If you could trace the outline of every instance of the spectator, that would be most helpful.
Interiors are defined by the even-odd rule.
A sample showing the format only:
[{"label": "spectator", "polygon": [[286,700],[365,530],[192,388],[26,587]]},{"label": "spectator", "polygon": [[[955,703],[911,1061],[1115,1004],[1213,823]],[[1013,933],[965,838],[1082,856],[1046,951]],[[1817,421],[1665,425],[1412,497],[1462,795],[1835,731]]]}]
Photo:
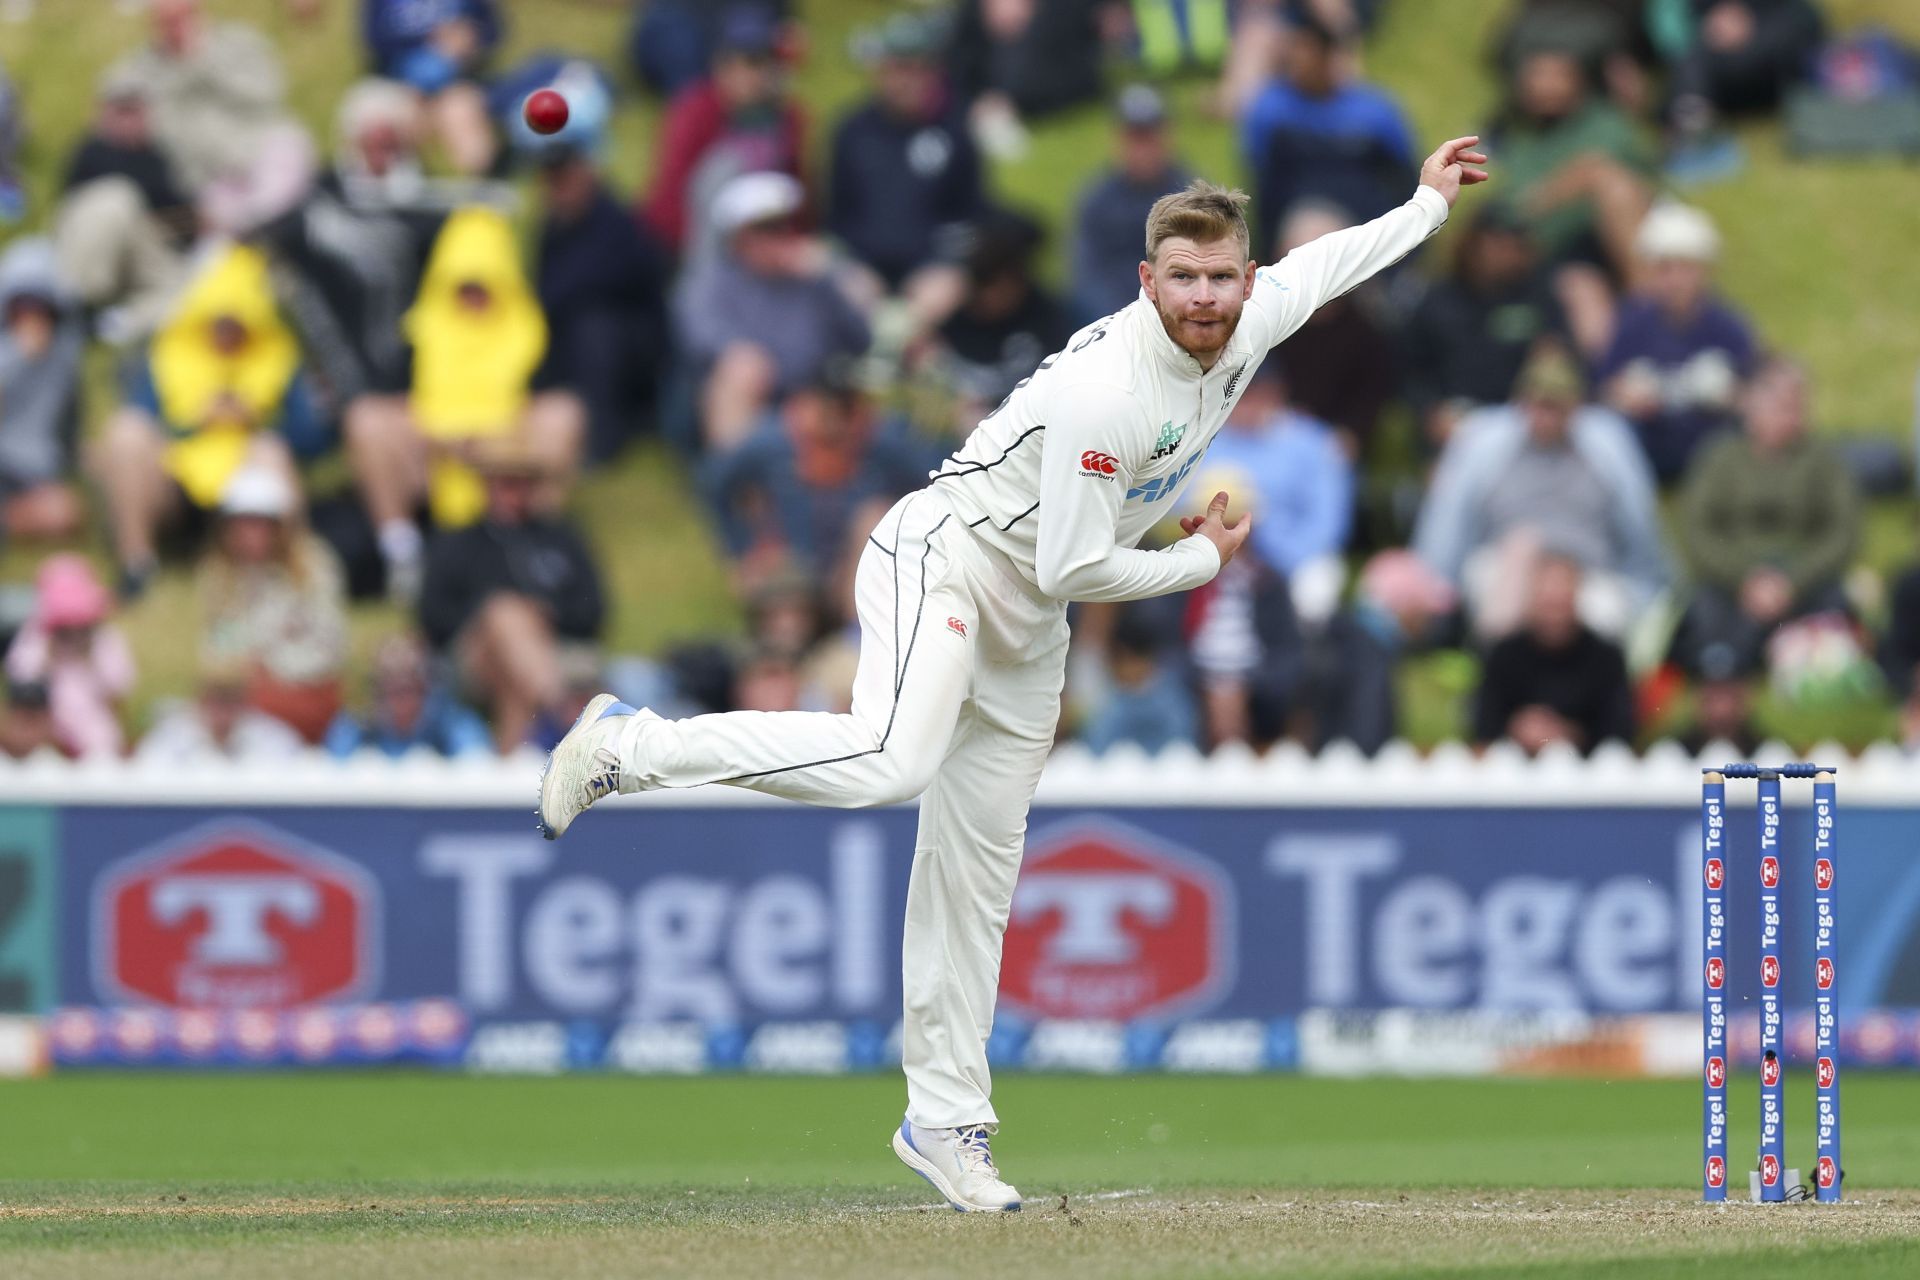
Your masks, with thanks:
[{"label": "spectator", "polygon": [[668,342],[666,315],[667,264],[661,249],[609,192],[588,154],[573,146],[563,146],[541,153],[540,188],[545,215],[538,241],[536,288],[553,334],[537,385],[569,389],[585,405],[590,459],[608,460],[635,437],[653,411]]},{"label": "spectator", "polygon": [[149,85],[156,136],[187,191],[196,199],[202,225],[224,232],[242,233],[291,208],[307,188],[315,159],[310,138],[285,110],[285,77],[275,47],[250,25],[206,20],[200,0],[150,0],[151,43],[128,59],[128,74]]},{"label": "spectator", "polygon": [[727,9],[710,75],[675,97],[664,122],[654,185],[641,213],[660,241],[672,251],[698,262],[710,246],[689,242],[696,232],[710,225],[709,205],[722,188],[739,175],[765,170],[801,178],[804,155],[805,118],[786,92],[786,74],[777,50],[778,25],[768,9],[744,4]]},{"label": "spectator", "polygon": [[367,749],[395,759],[417,750],[452,759],[487,752],[492,748],[485,721],[458,702],[434,680],[426,647],[412,635],[396,635],[385,640],[375,652],[369,681],[372,704],[366,717],[357,718],[343,713],[329,729],[324,746],[335,758],[347,758]]},{"label": "spectator", "polygon": [[1534,565],[1528,584],[1528,598],[1524,628],[1495,644],[1487,656],[1473,711],[1474,741],[1483,746],[1501,739],[1513,741],[1531,756],[1556,743],[1564,743],[1585,754],[1604,740],[1630,741],[1634,732],[1632,696],[1624,660],[1619,648],[1584,626],[1579,620],[1580,564],[1568,558],[1548,554]]},{"label": "spectator", "polygon": [[1662,484],[1678,480],[1707,436],[1733,425],[1738,388],[1753,366],[1754,343],[1748,324],[1711,290],[1711,269],[1719,249],[1717,233],[1703,213],[1679,204],[1662,204],[1650,212],[1637,232],[1636,248],[1643,265],[1640,290],[1622,306],[1614,338],[1596,370],[1606,402],[1631,420]]},{"label": "spectator", "polygon": [[187,273],[185,254],[198,232],[198,213],[153,133],[149,85],[132,61],[122,60],[102,75],[91,128],[69,161],[53,229],[62,272],[82,302],[93,308],[116,308],[99,323],[104,335],[119,342],[147,336],[161,323]]},{"label": "spectator", "polygon": [[84,514],[80,497],[68,481],[78,434],[83,327],[57,274],[51,245],[45,239],[16,239],[0,257],[0,539],[61,540],[79,533]]},{"label": "spectator", "polygon": [[1658,55],[1647,27],[1650,7],[1645,0],[1518,0],[1493,50],[1493,67],[1503,80],[1510,79],[1518,66],[1530,53],[1541,50],[1567,54],[1576,59],[1591,88],[1604,92],[1623,113],[1638,117],[1650,114]]},{"label": "spectator", "polygon": [[532,380],[548,347],[548,324],[520,266],[514,235],[504,216],[491,209],[470,206],[451,215],[435,241],[416,300],[403,321],[413,354],[411,396],[365,396],[350,407],[346,424],[349,457],[379,540],[391,593],[404,601],[417,593],[423,544],[414,516],[423,497],[436,527],[457,530],[479,519],[487,506],[486,489],[471,463],[483,441],[514,440],[539,455],[548,490],[542,500],[556,503],[577,469],[585,434],[584,409],[572,392],[532,390]]},{"label": "spectator", "polygon": [[223,763],[243,764],[290,761],[303,751],[302,738],[286,723],[250,705],[248,692],[249,674],[245,665],[229,663],[204,666],[196,699],[180,702],[163,711],[152,729],[142,738],[134,755],[140,762],[175,768],[191,768]]},{"label": "spectator", "polygon": [[851,369],[835,363],[788,395],[780,408],[741,448],[710,458],[705,486],[729,552],[754,578],[758,565],[792,564],[816,579],[826,577],[846,540],[855,514],[878,499],[888,503],[924,484],[925,472],[906,445],[880,433],[873,407],[851,380]]},{"label": "spectator", "polygon": [[[1364,287],[1324,304],[1272,354],[1286,380],[1291,400],[1302,410],[1334,427],[1351,457],[1365,457],[1383,412],[1395,394],[1399,374],[1392,340],[1374,314],[1376,292]],[[1321,236],[1352,224],[1345,209],[1312,199],[1289,211],[1280,230],[1277,258]]]},{"label": "spectator", "polygon": [[1900,738],[1909,751],[1920,751],[1920,567],[1910,568],[1900,576],[1894,588],[1882,653],[1882,663],[1890,689],[1901,702]]},{"label": "spectator", "polygon": [[233,246],[211,260],[194,281],[154,341],[147,364],[128,400],[108,422],[94,463],[107,497],[112,540],[120,568],[122,596],[137,599],[154,573],[156,534],[188,509],[213,509],[233,474],[249,459],[293,477],[293,453],[318,453],[328,438],[302,374],[300,348],[276,309],[264,257],[252,247]]},{"label": "spectator", "polygon": [[1415,532],[1414,545],[1423,560],[1463,590],[1475,632],[1484,640],[1499,639],[1520,624],[1528,605],[1533,563],[1550,554],[1580,566],[1578,612],[1584,623],[1604,636],[1621,638],[1665,584],[1667,574],[1653,479],[1625,423],[1603,408],[1583,404],[1579,371],[1559,348],[1547,347],[1531,358],[1517,379],[1514,404],[1477,410],[1463,418],[1442,455]]},{"label": "spectator", "polygon": [[1039,225],[1022,215],[1000,211],[976,223],[965,258],[966,288],[960,306],[938,329],[939,346],[952,380],[992,405],[1004,396],[1050,353],[1061,349],[1074,330],[1064,308],[1038,281],[1031,262],[1045,235]]},{"label": "spectator", "polygon": [[[640,0],[629,42],[629,61],[639,82],[668,101],[709,74],[714,51],[719,47],[731,9],[698,0]],[[769,0],[759,6],[776,24],[775,47],[789,44],[792,3],[787,0]]]},{"label": "spectator", "polygon": [[1080,736],[1089,750],[1102,755],[1123,741],[1133,743],[1150,755],[1176,744],[1198,745],[1198,716],[1193,697],[1178,663],[1167,656],[1166,636],[1152,622],[1149,611],[1138,608],[1123,608],[1115,621],[1107,645],[1108,688],[1084,724]]},{"label": "spectator", "polygon": [[334,405],[347,406],[365,394],[397,395],[408,387],[410,356],[401,321],[417,290],[428,251],[444,216],[429,196],[418,151],[422,122],[416,95],[397,82],[368,79],[349,87],[336,112],[334,160],[299,206],[264,229],[262,240],[283,270],[276,276],[287,310]]},{"label": "spectator", "polygon": [[1174,156],[1168,132],[1166,106],[1159,92],[1146,85],[1130,85],[1117,98],[1113,165],[1084,188],[1079,200],[1071,275],[1075,320],[1082,324],[1113,313],[1132,302],[1139,293],[1138,264],[1143,255],[1142,228],[1153,203],[1162,195],[1185,188],[1193,176]]},{"label": "spectator", "polygon": [[1404,336],[1408,396],[1429,448],[1444,447],[1460,417],[1479,406],[1504,404],[1509,399],[1517,374],[1542,340],[1568,341],[1565,319],[1557,299],[1540,272],[1537,254],[1523,221],[1506,205],[1484,205],[1457,244],[1452,273],[1430,285],[1410,315]]},{"label": "spectator", "polygon": [[304,528],[296,494],[282,473],[271,468],[243,467],[229,481],[220,502],[221,524],[197,575],[204,626],[204,653],[220,668],[237,668],[247,672],[249,705],[290,725],[307,743],[318,743],[342,706],[342,673],[348,652],[343,573],[330,548]]},{"label": "spectator", "polygon": [[[1515,69],[1507,108],[1489,131],[1488,149],[1499,155],[1503,187],[1507,199],[1526,216],[1547,261],[1556,268],[1574,265],[1623,279],[1631,267],[1633,238],[1652,198],[1647,176],[1654,156],[1636,125],[1616,107],[1592,96],[1577,58],[1560,50],[1536,49],[1523,56]],[[1586,277],[1586,293],[1606,293],[1605,281]]]},{"label": "spectator", "polygon": [[505,438],[489,441],[474,454],[485,483],[486,511],[479,522],[438,538],[431,549],[420,604],[421,625],[435,647],[450,655],[475,700],[490,709],[496,748],[505,753],[525,742],[539,715],[553,712],[564,697],[561,650],[593,647],[604,619],[604,596],[593,556],[574,525],[540,512],[539,493],[546,466],[544,457],[526,442]]},{"label": "spectator", "polygon": [[1266,243],[1277,230],[1280,218],[1302,200],[1312,198],[1343,206],[1357,223],[1367,221],[1401,204],[1418,168],[1409,130],[1397,103],[1385,91],[1355,78],[1342,63],[1339,35],[1316,16],[1303,12],[1295,14],[1282,41],[1277,76],[1254,98],[1240,124],[1243,158],[1255,177],[1255,201],[1260,220],[1256,243]]},{"label": "spectator", "polygon": [[1248,547],[1269,567],[1287,578],[1318,561],[1338,570],[1337,561],[1347,542],[1354,512],[1354,467],[1326,424],[1288,405],[1286,386],[1278,370],[1269,363],[1256,372],[1207,451],[1205,473],[1176,506],[1204,505],[1211,493],[1225,487],[1258,515]]},{"label": "spectator", "polygon": [[477,80],[499,43],[502,28],[496,0],[363,0],[363,32],[374,74],[407,84],[424,98],[451,165],[463,175],[486,172],[495,160],[496,140],[488,118],[485,95]]},{"label": "spectator", "polygon": [[977,139],[990,155],[1009,157],[1025,151],[1026,136],[1022,118],[1035,118],[1097,99],[1101,88],[1101,59],[1104,40],[1102,0],[961,0],[949,56],[955,84]]},{"label": "spectator", "polygon": [[1694,580],[1693,595],[1675,643],[1684,668],[1710,682],[1738,680],[1760,669],[1767,638],[1781,623],[1815,613],[1848,611],[1841,580],[1858,546],[1863,512],[1860,496],[1838,452],[1808,437],[1805,374],[1793,363],[1776,357],[1761,365],[1742,397],[1745,431],[1718,439],[1702,451],[1688,473],[1681,498],[1679,530],[1681,550]]},{"label": "spectator", "polygon": [[0,68],[0,224],[17,223],[26,213],[25,192],[19,176],[18,159],[24,129],[19,99],[10,78]]},{"label": "spectator", "polygon": [[828,226],[851,251],[896,290],[916,271],[936,261],[943,241],[981,210],[984,201],[979,156],[949,93],[939,62],[938,36],[929,18],[905,13],[894,16],[876,35],[866,56],[873,69],[875,93],[841,123],[832,150]]},{"label": "spectator", "polygon": [[821,241],[800,230],[796,220],[804,196],[799,182],[783,173],[752,173],[733,179],[715,198],[712,217],[725,247],[683,273],[672,306],[678,345],[698,383],[700,429],[707,446],[725,451],[738,446],[771,402],[815,377],[833,357],[863,353],[871,339],[867,323],[848,296],[844,273]]},{"label": "spectator", "polygon": [[1671,62],[1671,118],[1685,136],[1697,134],[1719,114],[1735,115],[1774,111],[1781,103],[1787,88],[1802,78],[1824,36],[1824,23],[1819,9],[1809,0],[1685,0],[1688,21],[1664,25],[1666,51]]},{"label": "spectator", "polygon": [[37,573],[35,610],[14,637],[6,653],[5,670],[12,703],[27,705],[26,715],[16,713],[8,734],[10,749],[21,755],[47,744],[75,758],[118,757],[125,753],[125,739],[121,721],[122,703],[135,682],[134,658],[121,631],[109,621],[113,601],[85,559],[75,554],[64,553],[45,559]]}]

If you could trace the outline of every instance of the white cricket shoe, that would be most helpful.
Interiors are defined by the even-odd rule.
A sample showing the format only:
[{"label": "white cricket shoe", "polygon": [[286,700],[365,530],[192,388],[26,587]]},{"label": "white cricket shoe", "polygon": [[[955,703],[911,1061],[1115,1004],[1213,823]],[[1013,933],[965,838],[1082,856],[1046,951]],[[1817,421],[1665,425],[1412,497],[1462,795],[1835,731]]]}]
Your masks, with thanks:
[{"label": "white cricket shoe", "polygon": [[949,1129],[927,1129],[905,1120],[890,1140],[896,1155],[937,1190],[957,1212],[1019,1212],[1023,1206],[1019,1191],[1002,1180],[990,1152],[989,1137],[998,1127],[981,1124]]},{"label": "white cricket shoe", "polygon": [[601,798],[618,791],[621,760],[609,741],[623,727],[626,716],[657,720],[655,713],[629,706],[610,693],[595,696],[550,755],[542,775],[537,815],[541,834],[551,841],[566,831],[576,817]]}]

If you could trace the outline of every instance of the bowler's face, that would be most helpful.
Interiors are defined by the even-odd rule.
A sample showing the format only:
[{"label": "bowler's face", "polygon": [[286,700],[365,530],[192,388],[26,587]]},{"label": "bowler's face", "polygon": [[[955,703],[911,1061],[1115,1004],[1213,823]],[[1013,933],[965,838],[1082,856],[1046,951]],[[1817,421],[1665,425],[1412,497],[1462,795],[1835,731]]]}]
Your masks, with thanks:
[{"label": "bowler's face", "polygon": [[1156,260],[1140,263],[1141,285],[1155,305],[1170,339],[1206,366],[1210,366],[1231,339],[1254,283],[1255,264],[1247,259],[1238,241],[1232,237],[1203,244],[1183,238],[1171,238],[1160,243]]}]

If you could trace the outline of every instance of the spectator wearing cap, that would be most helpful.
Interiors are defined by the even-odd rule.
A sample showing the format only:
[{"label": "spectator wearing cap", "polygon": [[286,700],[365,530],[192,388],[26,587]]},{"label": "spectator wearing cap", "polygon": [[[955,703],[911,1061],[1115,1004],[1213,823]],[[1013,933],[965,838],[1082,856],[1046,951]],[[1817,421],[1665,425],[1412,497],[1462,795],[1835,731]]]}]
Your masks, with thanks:
[{"label": "spectator wearing cap", "polygon": [[1139,293],[1138,265],[1143,253],[1142,230],[1153,203],[1164,194],[1185,188],[1192,176],[1173,154],[1164,99],[1148,85],[1131,85],[1124,89],[1116,101],[1113,164],[1084,189],[1079,199],[1071,274],[1075,321],[1083,324],[1115,312],[1132,302]]},{"label": "spectator wearing cap", "polygon": [[1506,404],[1517,376],[1532,351],[1545,340],[1571,344],[1561,305],[1541,272],[1537,251],[1523,219],[1508,207],[1494,204],[1482,207],[1456,245],[1451,272],[1428,287],[1412,311],[1403,334],[1406,392],[1430,449],[1443,447],[1461,416],[1480,406]]},{"label": "spectator wearing cap", "polygon": [[654,182],[640,213],[663,245],[698,262],[708,246],[696,242],[710,224],[709,205],[734,177],[769,170],[801,180],[805,153],[805,120],[799,107],[788,95],[777,22],[770,11],[755,5],[737,5],[725,11],[710,74],[675,97],[664,121]]},{"label": "spectator wearing cap", "polygon": [[4,663],[11,701],[16,708],[6,735],[9,750],[22,755],[44,745],[76,758],[123,756],[126,743],[121,721],[122,705],[135,680],[134,658],[122,632],[111,623],[112,598],[85,559],[77,554],[63,553],[44,560],[37,575],[34,611],[9,645]]},{"label": "spectator wearing cap", "polygon": [[850,296],[851,279],[823,242],[801,229],[797,220],[804,196],[799,180],[783,173],[759,172],[733,178],[715,197],[711,215],[722,247],[683,273],[673,298],[676,343],[698,385],[700,436],[708,447],[723,451],[739,447],[770,404],[819,375],[833,358],[864,353],[871,339],[868,323]]},{"label": "spectator wearing cap", "polygon": [[1580,621],[1581,567],[1574,559],[1551,554],[1539,560],[1525,580],[1526,606],[1523,627],[1496,644],[1486,657],[1472,715],[1474,741],[1482,746],[1501,740],[1513,741],[1530,756],[1558,744],[1585,754],[1604,741],[1630,742],[1634,732],[1632,692],[1622,651]]},{"label": "spectator wearing cap", "polygon": [[1720,248],[1717,234],[1706,214],[1688,206],[1667,202],[1652,209],[1641,224],[1634,243],[1641,265],[1638,290],[1621,306],[1614,338],[1594,370],[1605,401],[1632,421],[1662,484],[1678,480],[1707,438],[1734,425],[1740,384],[1754,367],[1755,345],[1750,326],[1712,289],[1712,270]]},{"label": "spectator wearing cap", "polygon": [[101,77],[89,130],[68,162],[53,228],[62,272],[81,302],[96,309],[116,308],[111,321],[102,321],[106,335],[118,341],[147,336],[158,326],[186,274],[185,253],[198,233],[198,213],[154,135],[149,85],[132,59],[121,59]]},{"label": "spectator wearing cap", "polygon": [[877,501],[889,503],[925,483],[921,459],[902,442],[882,433],[871,403],[852,382],[844,362],[837,362],[790,394],[741,448],[709,458],[704,485],[730,553],[752,578],[761,564],[794,563],[814,579],[824,579],[832,569],[858,513]]},{"label": "spectator wearing cap", "polygon": [[522,269],[516,239],[504,215],[477,205],[451,214],[436,239],[417,295],[403,322],[412,352],[411,388],[407,397],[366,395],[350,406],[346,426],[348,456],[385,558],[390,595],[407,601],[418,591],[423,541],[415,516],[423,501],[436,529],[457,530],[476,522],[487,508],[486,488],[474,466],[475,451],[487,441],[516,441],[542,458],[543,505],[558,505],[578,468],[585,437],[585,413],[579,398],[565,389],[535,390],[534,377],[550,345],[547,319]]},{"label": "spectator wearing cap", "polygon": [[371,704],[363,717],[342,713],[329,729],[324,746],[331,756],[345,759],[365,751],[396,759],[417,751],[452,759],[490,752],[492,743],[486,724],[476,713],[459,703],[434,677],[430,652],[418,638],[410,634],[387,637],[376,650],[369,678]]},{"label": "spectator wearing cap", "polygon": [[258,30],[246,24],[208,21],[200,0],[150,0],[151,40],[128,59],[129,73],[147,85],[156,136],[186,190],[196,201],[202,226],[228,233],[244,233],[291,207],[305,191],[314,169],[312,140],[286,109],[286,79],[275,48]]},{"label": "spectator wearing cap", "polygon": [[1415,530],[1413,546],[1427,564],[1463,591],[1474,632],[1485,641],[1508,635],[1522,620],[1533,569],[1543,557],[1559,555],[1581,568],[1578,608],[1585,624],[1606,637],[1621,637],[1664,587],[1668,576],[1652,476],[1628,426],[1613,412],[1583,402],[1584,389],[1577,364],[1563,350],[1548,345],[1537,351],[1517,377],[1513,404],[1478,409],[1461,419],[1442,454]]},{"label": "spectator wearing cap", "polygon": [[295,759],[305,747],[299,734],[282,721],[249,705],[249,670],[239,663],[203,663],[197,696],[162,709],[154,725],[140,741],[134,757],[142,763],[177,768],[222,764],[277,763]]},{"label": "spectator wearing cap", "polygon": [[489,709],[496,748],[505,753],[526,742],[540,715],[554,715],[565,697],[562,649],[592,649],[604,622],[605,604],[600,575],[592,554],[578,529],[567,520],[542,513],[540,493],[547,466],[544,456],[523,441],[502,437],[478,447],[474,456],[485,484],[486,509],[480,521],[437,538],[430,551],[419,607],[421,625],[432,644],[451,658],[474,702]]},{"label": "spectator wearing cap", "polygon": [[589,459],[604,462],[632,440],[652,414],[668,343],[666,311],[668,264],[663,250],[611,194],[586,150],[565,144],[540,154],[539,185],[542,213],[536,257],[536,289],[553,334],[536,385],[569,389],[586,407]]},{"label": "spectator wearing cap", "polygon": [[38,237],[15,240],[0,256],[0,539],[59,540],[77,535],[85,514],[79,497],[69,480],[78,433],[84,330],[76,308],[58,276],[51,243]]},{"label": "spectator wearing cap", "polygon": [[415,295],[428,252],[446,214],[426,180],[418,149],[425,123],[416,93],[390,80],[364,79],[349,87],[336,109],[333,160],[298,207],[262,229],[260,240],[277,264],[276,281],[286,312],[336,411],[345,413],[360,396],[404,394],[409,380],[411,358],[402,320]]},{"label": "spectator wearing cap", "polygon": [[[1322,305],[1287,341],[1274,350],[1273,357],[1285,377],[1293,404],[1333,427],[1351,456],[1364,457],[1386,406],[1395,395],[1400,374],[1394,343],[1376,313],[1380,306],[1377,286],[1364,286]],[[1277,259],[1320,237],[1353,224],[1349,211],[1320,199],[1308,199],[1290,210],[1281,225],[1275,255]]]},{"label": "spectator wearing cap", "polygon": [[1708,682],[1743,679],[1761,668],[1767,640],[1781,624],[1816,613],[1848,613],[1843,577],[1858,548],[1863,514],[1861,497],[1839,453],[1809,435],[1806,374],[1793,362],[1777,357],[1764,362],[1740,396],[1745,430],[1721,436],[1699,451],[1681,489],[1679,545],[1692,579],[1692,595],[1675,644],[1683,667]]},{"label": "spectator wearing cap", "polygon": [[306,529],[297,496],[282,472],[252,465],[235,473],[221,498],[219,525],[198,570],[197,589],[203,621],[203,656],[215,666],[241,668],[247,675],[247,704],[284,722],[309,743],[318,743],[340,709],[343,697],[342,674],[347,656],[347,623],[343,572],[328,546]]},{"label": "spectator wearing cap", "polygon": [[1060,350],[1075,329],[1063,305],[1037,279],[1032,260],[1044,241],[1044,231],[1032,218],[1007,210],[997,210],[976,222],[964,260],[966,279],[962,302],[938,328],[937,358],[945,360],[949,377],[966,393],[995,404],[1050,353]]},{"label": "spectator wearing cap", "polygon": [[902,13],[863,40],[859,51],[872,70],[874,93],[842,122],[833,140],[827,226],[857,258],[876,271],[891,288],[898,288],[917,270],[935,261],[944,239],[980,212],[984,202],[979,155],[949,92],[939,60],[938,32],[926,16]]},{"label": "spectator wearing cap", "polygon": [[327,447],[329,435],[303,373],[301,347],[277,310],[265,257],[254,247],[235,244],[206,263],[158,334],[129,398],[107,423],[93,462],[108,499],[108,518],[124,596],[134,599],[144,590],[156,567],[156,537],[163,527],[178,523],[189,508],[206,512],[216,507],[232,475],[249,461],[279,470],[293,482],[295,453],[312,456]]},{"label": "spectator wearing cap", "polygon": [[487,115],[485,94],[477,81],[502,37],[500,10],[495,0],[362,0],[362,28],[374,74],[407,84],[424,98],[433,124],[456,171],[466,174],[484,173],[493,164],[497,143]]},{"label": "spectator wearing cap", "polygon": [[1282,41],[1277,74],[1252,101],[1240,123],[1243,158],[1255,176],[1255,203],[1264,231],[1255,238],[1264,244],[1284,214],[1304,198],[1320,198],[1344,207],[1356,222],[1367,221],[1401,204],[1417,170],[1411,135],[1398,104],[1384,90],[1355,78],[1342,60],[1342,36],[1314,13],[1295,12]]}]

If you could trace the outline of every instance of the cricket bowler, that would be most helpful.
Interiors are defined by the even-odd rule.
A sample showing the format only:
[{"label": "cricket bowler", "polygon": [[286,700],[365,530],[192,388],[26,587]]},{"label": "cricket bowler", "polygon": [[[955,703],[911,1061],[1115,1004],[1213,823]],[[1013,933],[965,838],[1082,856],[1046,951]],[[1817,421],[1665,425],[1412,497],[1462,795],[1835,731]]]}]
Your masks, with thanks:
[{"label": "cricket bowler", "polygon": [[1157,201],[1148,217],[1138,299],[1083,329],[1018,385],[921,489],[896,503],[869,536],[856,572],[856,605],[862,636],[850,714],[739,711],[671,721],[600,694],[553,751],[542,779],[538,814],[543,835],[556,839],[588,806],[608,795],[721,783],[839,809],[921,800],[903,936],[903,1065],[909,1100],[892,1149],[959,1211],[1019,1211],[1021,1195],[999,1175],[988,1141],[997,1128],[987,1056],[1005,929],[1023,849],[1029,805],[1055,736],[1067,654],[1069,602],[1124,602],[1195,588],[1211,580],[1247,540],[1251,517],[1227,524],[1228,494],[1216,494],[1205,514],[1181,518],[1182,539],[1159,551],[1136,548],[1209,446],[1265,355],[1320,308],[1402,258],[1440,228],[1463,187],[1486,180],[1486,158],[1471,135],[1446,142],[1425,161],[1413,198],[1371,222],[1318,238],[1262,270],[1251,260],[1244,194],[1200,181]]}]

